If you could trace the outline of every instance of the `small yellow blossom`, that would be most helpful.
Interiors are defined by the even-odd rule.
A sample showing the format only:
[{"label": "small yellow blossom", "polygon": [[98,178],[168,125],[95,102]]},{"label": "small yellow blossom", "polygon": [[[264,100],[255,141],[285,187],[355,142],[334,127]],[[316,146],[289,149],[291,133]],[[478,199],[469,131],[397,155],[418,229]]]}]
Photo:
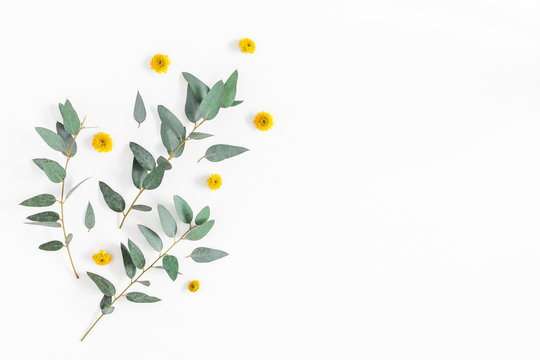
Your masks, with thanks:
[{"label": "small yellow blossom", "polygon": [[109,264],[111,260],[112,255],[108,254],[103,250],[100,251],[100,252],[93,255],[92,258],[95,262],[98,265],[103,266]]},{"label": "small yellow blossom", "polygon": [[92,143],[92,147],[99,152],[108,152],[112,150],[113,144],[111,137],[108,134],[101,132],[94,136]]},{"label": "small yellow blossom", "polygon": [[207,180],[208,187],[212,190],[216,190],[219,189],[222,184],[222,180],[220,175],[218,174],[212,174]]},{"label": "small yellow blossom", "polygon": [[189,291],[194,292],[195,292],[199,289],[200,285],[199,281],[198,280],[194,280],[190,282],[188,286]]},{"label": "small yellow blossom", "polygon": [[255,44],[251,39],[247,38],[244,38],[239,41],[239,46],[241,50],[242,53],[248,53],[252,54],[254,53],[256,48]]},{"label": "small yellow blossom", "polygon": [[266,131],[270,129],[273,125],[273,117],[269,113],[263,112],[259,112],[256,116],[253,122],[258,129],[262,131]]},{"label": "small yellow blossom", "polygon": [[170,65],[170,61],[168,55],[156,54],[152,59],[150,64],[152,69],[156,71],[158,73],[166,73],[167,71],[168,66]]}]

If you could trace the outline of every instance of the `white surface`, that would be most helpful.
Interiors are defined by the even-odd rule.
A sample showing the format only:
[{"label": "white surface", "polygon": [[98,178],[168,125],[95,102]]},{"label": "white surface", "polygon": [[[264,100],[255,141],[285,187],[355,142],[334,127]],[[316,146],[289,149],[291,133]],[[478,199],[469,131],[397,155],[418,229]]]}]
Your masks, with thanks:
[{"label": "white surface", "polygon": [[[3,1],[0,10],[2,49],[0,72],[2,132],[0,136],[3,170],[1,178],[2,280],[0,339],[3,359],[94,359],[99,358],[230,359],[539,359],[540,324],[540,249],[538,220],[540,216],[540,102],[540,51],[538,47],[540,4],[536,1],[288,1],[115,1]],[[130,201],[136,193],[130,178],[131,154],[127,145],[131,139],[162,155],[156,106],[162,103],[184,119],[185,84],[179,73],[188,70],[210,84],[229,75],[236,67],[240,73],[238,97],[246,103],[222,113],[203,130],[218,136],[189,146],[158,190],[144,194],[141,203],[172,205],[172,195],[181,194],[197,209],[209,203],[217,226],[203,242],[183,245],[176,253],[180,258],[196,246],[216,247],[231,252],[228,258],[208,265],[181,260],[182,277],[173,284],[163,273],[151,273],[149,293],[165,300],[157,304],[120,303],[115,313],[104,319],[82,345],[78,340],[97,315],[100,294],[86,275],[75,281],[64,253],[44,253],[36,249],[40,243],[60,237],[58,229],[42,229],[21,224],[33,210],[16,204],[36,193],[60,191],[30,161],[36,157],[63,158],[47,147],[33,130],[34,126],[52,127],[60,117],[56,104],[67,97],[94,128],[80,136],[79,152],[69,167],[68,184],[93,176],[67,203],[67,226],[75,235],[72,247],[80,274],[92,270],[111,278],[119,288],[125,283],[118,244],[130,237],[143,247],[149,259],[153,254],[135,227],[136,222],[157,226],[157,213],[131,215],[125,230],[116,230],[119,219],[104,204],[96,184],[103,179]],[[253,151],[222,163],[195,162],[215,142],[244,145]],[[91,138],[97,130],[112,134],[115,151],[100,155],[91,148]],[[131,114],[137,90],[141,91],[149,111],[147,121],[138,130]],[[147,65],[155,52],[169,54],[172,63],[166,76],[154,73]],[[275,116],[275,127],[267,133],[257,131],[251,122],[258,111],[268,111]],[[84,233],[83,214],[88,199],[94,206],[98,224],[90,234]],[[91,255],[102,248],[112,252],[115,260],[105,269],[92,264]],[[223,175],[224,185],[217,193],[207,190],[203,180],[214,171]],[[239,53],[236,43],[241,37],[252,37],[258,46],[255,55]],[[186,283],[198,278],[203,286],[197,294],[187,292]]]}]

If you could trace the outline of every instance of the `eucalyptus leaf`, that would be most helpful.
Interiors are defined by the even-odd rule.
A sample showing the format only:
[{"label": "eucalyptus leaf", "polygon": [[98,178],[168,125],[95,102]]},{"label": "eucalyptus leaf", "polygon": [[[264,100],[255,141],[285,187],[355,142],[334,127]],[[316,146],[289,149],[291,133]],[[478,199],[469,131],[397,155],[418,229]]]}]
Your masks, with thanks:
[{"label": "eucalyptus leaf", "polygon": [[[153,268],[164,270],[166,269],[162,266],[153,266]],[[178,275],[182,275],[182,273],[178,272]]]},{"label": "eucalyptus leaf", "polygon": [[150,190],[157,188],[161,183],[163,179],[165,168],[163,165],[159,165],[147,175],[144,179],[142,183],[142,187],[145,189]]},{"label": "eucalyptus leaf", "polygon": [[60,218],[59,214],[55,212],[51,211],[45,211],[47,212],[43,212],[28,216],[27,219],[32,221],[43,222],[55,222],[59,220]]},{"label": "eucalyptus leaf", "polygon": [[194,132],[189,135],[189,139],[196,140],[201,140],[209,137],[214,136],[214,135],[206,133],[196,132]]},{"label": "eucalyptus leaf", "polygon": [[136,268],[133,261],[130,253],[126,246],[122,243],[121,244],[121,250],[123,261],[124,267],[126,274],[129,278],[133,278],[134,277],[136,272]]},{"label": "eucalyptus leaf", "polygon": [[144,280],[141,280],[137,281],[137,282],[147,287],[149,287],[151,285],[150,281]]},{"label": "eucalyptus leaf", "polygon": [[56,130],[58,135],[64,140],[65,146],[65,147],[68,151],[63,151],[62,153],[67,156],[69,151],[69,155],[71,157],[75,156],[75,155],[77,151],[77,145],[75,141],[74,140],[73,136],[66,132],[66,131],[63,124],[57,121],[56,126]]},{"label": "eucalyptus leaf", "polygon": [[136,188],[141,189],[142,187],[142,183],[144,179],[147,175],[148,173],[138,162],[134,157],[133,161],[132,172],[132,181]]},{"label": "eucalyptus leaf", "polygon": [[110,314],[114,312],[115,308],[114,306],[108,306],[110,307],[103,308],[102,311],[103,314],[106,315]]},{"label": "eucalyptus leaf", "polygon": [[193,218],[193,212],[191,208],[187,202],[184,199],[177,195],[175,195],[173,199],[174,199],[174,203],[177,214],[179,218],[183,223],[190,224]]},{"label": "eucalyptus leaf", "polygon": [[184,72],[182,74],[185,79],[188,83],[188,85],[190,88],[196,100],[200,103],[204,98],[210,90],[209,87],[196,77],[190,73]]},{"label": "eucalyptus leaf", "polygon": [[198,247],[193,250],[190,256],[192,260],[198,263],[206,263],[214,261],[224,257],[229,254],[220,250],[203,247]]},{"label": "eucalyptus leaf", "polygon": [[90,202],[88,202],[88,203],[85,215],[85,225],[89,232],[95,225],[95,215],[93,209],[93,208]]},{"label": "eucalyptus leaf", "polygon": [[135,205],[133,205],[132,209],[135,210],[144,212],[148,212],[152,210],[152,208],[150,206],[139,204]]},{"label": "eucalyptus leaf", "polygon": [[157,160],[158,165],[162,165],[166,171],[172,169],[172,166],[169,161],[162,156],[160,156]]},{"label": "eucalyptus leaf", "polygon": [[208,148],[205,155],[206,159],[212,162],[217,162],[239,155],[249,150],[247,148],[229,145],[221,144],[217,144],[219,145],[214,145]]},{"label": "eucalyptus leaf", "polygon": [[54,132],[48,129],[40,127],[36,127],[35,129],[44,141],[53,149],[57,151],[65,153],[66,152],[66,148],[64,140],[61,136]]},{"label": "eucalyptus leaf", "polygon": [[148,242],[152,248],[157,251],[161,251],[163,247],[163,243],[161,239],[154,231],[147,227],[139,224],[138,227],[141,232]]},{"label": "eucalyptus leaf", "polygon": [[59,108],[63,119],[63,124],[66,131],[67,132],[72,135],[76,135],[80,129],[80,121],[78,116],[69,100],[66,100],[65,104],[59,104]]},{"label": "eucalyptus leaf", "polygon": [[185,138],[186,134],[185,128],[178,118],[168,109],[162,105],[158,105],[158,114],[161,120],[169,129],[173,131],[175,135],[179,138]]},{"label": "eucalyptus leaf", "polygon": [[128,240],[128,248],[131,255],[132,260],[135,266],[139,269],[143,269],[145,265],[145,260],[144,256],[142,252],[136,244],[129,239]]},{"label": "eucalyptus leaf", "polygon": [[74,187],[68,191],[66,195],[65,200],[67,200],[76,189],[86,181],[89,179],[90,179],[90,176],[79,183]]},{"label": "eucalyptus leaf", "polygon": [[244,102],[242,101],[244,100],[236,100],[238,101],[233,101],[233,104],[232,102],[231,107],[237,106],[238,105]]},{"label": "eucalyptus leaf", "polygon": [[210,231],[213,226],[215,221],[213,220],[209,220],[211,221],[208,221],[203,224],[196,227],[186,234],[185,239],[194,241],[202,239]]},{"label": "eucalyptus leaf", "polygon": [[132,152],[134,156],[137,161],[142,167],[148,171],[152,171],[156,165],[154,157],[148,151],[138,144],[130,141],[129,145]]},{"label": "eucalyptus leaf", "polygon": [[71,242],[73,238],[73,234],[71,233],[70,233],[66,236],[65,243],[67,245],[69,245]]},{"label": "eucalyptus leaf", "polygon": [[144,103],[139,91],[137,93],[134,109],[134,118],[137,123],[141,124],[146,118],[146,111]]},{"label": "eucalyptus leaf", "polygon": [[58,228],[62,226],[61,225],[59,222],[25,222],[25,224],[32,225],[38,225],[48,227]]},{"label": "eucalyptus leaf", "polygon": [[177,279],[178,273],[178,260],[175,256],[169,255],[165,255],[162,260],[163,266],[165,270],[169,276],[173,281]]},{"label": "eucalyptus leaf", "polygon": [[194,123],[201,119],[201,116],[199,111],[200,101],[197,100],[190,86],[188,84],[187,89],[186,95],[185,112],[186,116],[190,122]]},{"label": "eucalyptus leaf", "polygon": [[60,183],[65,179],[66,175],[65,169],[55,161],[48,159],[38,158],[40,159],[33,159],[33,161],[40,169],[44,171],[48,178],[54,183]]},{"label": "eucalyptus leaf", "polygon": [[[174,151],[174,158],[181,156],[183,152],[185,147],[185,143],[183,143],[183,138],[178,137],[168,126],[163,123],[161,125],[160,131],[162,142],[168,153],[170,156]],[[180,148],[180,143],[182,145]]]},{"label": "eucalyptus leaf", "polygon": [[121,195],[116,192],[105,183],[100,181],[99,186],[102,193],[105,201],[108,206],[112,210],[116,212],[122,212],[125,208],[125,202]]},{"label": "eucalyptus leaf", "polygon": [[141,292],[131,292],[126,294],[126,297],[129,301],[137,303],[153,303],[162,300],[156,297],[150,296]]},{"label": "eucalyptus leaf", "polygon": [[223,94],[222,105],[220,105],[224,108],[230,107],[234,101],[234,100],[236,96],[237,88],[238,72],[239,71],[235,70],[224,84],[224,89]]},{"label": "eucalyptus leaf", "polygon": [[101,276],[91,272],[87,272],[87,273],[90,278],[96,285],[103,294],[107,296],[114,296],[116,292],[116,290],[114,286],[110,281],[105,278]]},{"label": "eucalyptus leaf", "polygon": [[101,300],[100,303],[100,309],[102,309],[106,308],[110,306],[112,302],[112,297],[110,296],[104,295]]},{"label": "eucalyptus leaf", "polygon": [[53,205],[56,201],[56,199],[54,195],[48,194],[41,194],[25,200],[18,205],[20,205],[30,207],[47,207]]},{"label": "eucalyptus leaf", "polygon": [[158,212],[160,220],[160,222],[164,232],[168,237],[173,238],[176,236],[177,230],[177,224],[171,213],[164,206],[160,204],[158,204],[157,209],[158,207]]},{"label": "eucalyptus leaf", "polygon": [[209,219],[210,215],[210,208],[207,206],[206,206],[198,213],[195,219],[195,223],[196,225],[200,225],[204,223]]},{"label": "eucalyptus leaf", "polygon": [[201,103],[199,107],[199,111],[203,119],[208,120],[215,118],[219,111],[223,94],[224,86],[223,82],[221,80],[216,83],[204,98]]},{"label": "eucalyptus leaf", "polygon": [[46,251],[57,251],[63,248],[64,246],[65,245],[61,242],[56,240],[55,241],[51,241],[40,245],[39,248],[40,249]]}]

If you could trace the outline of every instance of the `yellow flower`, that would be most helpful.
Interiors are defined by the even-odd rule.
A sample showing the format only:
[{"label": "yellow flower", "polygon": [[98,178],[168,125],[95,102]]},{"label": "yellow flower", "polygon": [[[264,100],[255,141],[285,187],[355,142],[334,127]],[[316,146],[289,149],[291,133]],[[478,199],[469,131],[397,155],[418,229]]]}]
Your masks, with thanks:
[{"label": "yellow flower", "polygon": [[256,116],[253,122],[258,129],[262,131],[266,131],[270,129],[273,125],[273,117],[269,113],[263,112],[259,112]]},{"label": "yellow flower", "polygon": [[251,39],[247,38],[244,38],[239,41],[239,46],[241,50],[242,53],[249,53],[253,54],[254,53],[256,48],[255,44]]},{"label": "yellow flower", "polygon": [[112,255],[109,254],[109,255],[103,250],[100,251],[100,252],[93,255],[92,258],[95,262],[98,265],[103,266],[109,264],[111,260]]},{"label": "yellow flower", "polygon": [[101,132],[94,136],[92,143],[92,147],[99,152],[108,152],[112,150],[113,144],[111,137],[108,134]]},{"label": "yellow flower", "polygon": [[170,61],[168,55],[156,54],[152,59],[150,64],[152,69],[156,71],[158,73],[166,73],[167,71],[168,66],[170,65]]},{"label": "yellow flower", "polygon": [[222,184],[222,180],[220,175],[218,174],[212,174],[207,180],[208,187],[212,190],[216,190],[219,189]]},{"label": "yellow flower", "polygon": [[195,292],[199,289],[200,285],[199,281],[198,280],[194,280],[190,282],[188,286],[189,291],[194,292]]}]

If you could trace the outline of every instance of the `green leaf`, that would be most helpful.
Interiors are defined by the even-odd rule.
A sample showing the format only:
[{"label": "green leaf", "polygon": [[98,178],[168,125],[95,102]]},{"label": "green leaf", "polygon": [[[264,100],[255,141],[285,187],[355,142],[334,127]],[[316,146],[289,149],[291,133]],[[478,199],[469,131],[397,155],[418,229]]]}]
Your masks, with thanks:
[{"label": "green leaf", "polygon": [[145,189],[150,190],[157,188],[161,183],[163,179],[165,168],[164,166],[160,165],[158,165],[155,169],[150,172],[144,179],[142,183],[142,187]]},{"label": "green leaf", "polygon": [[248,149],[243,147],[234,146],[230,145],[218,144],[219,145],[214,145],[208,148],[205,155],[206,159],[212,162],[217,162],[225,160],[225,159],[233,157],[248,151]]},{"label": "green leaf", "polygon": [[147,227],[139,224],[138,227],[141,232],[148,242],[152,248],[157,251],[161,251],[163,247],[163,243],[161,239],[154,231]]},{"label": "green leaf", "polygon": [[224,257],[229,254],[220,250],[203,247],[198,247],[193,250],[190,256],[195,262],[200,263],[206,263],[214,261]]},{"label": "green leaf", "polygon": [[85,225],[89,232],[95,225],[95,215],[93,209],[90,202],[88,202],[88,203],[85,215]]},{"label": "green leaf", "polygon": [[[71,149],[69,153],[70,157],[76,156],[75,155],[77,151],[77,145],[74,141],[74,140],[73,136],[72,136],[66,132],[63,124],[57,121],[56,126],[56,130],[58,135],[63,139],[65,144],[65,148],[69,151]],[[62,152],[63,154],[67,156],[69,152],[63,151]]]},{"label": "green leaf", "polygon": [[111,296],[111,297],[115,295],[116,290],[113,284],[108,280],[101,276],[91,272],[87,272],[88,275],[91,279],[96,285],[103,294],[107,296]]},{"label": "green leaf", "polygon": [[58,228],[62,226],[61,225],[59,222],[25,222],[25,224],[34,225],[38,225],[48,227]]},{"label": "green leaf", "polygon": [[105,316],[106,315],[113,313],[115,309],[115,307],[111,306],[108,307],[104,308],[103,307],[102,312]]},{"label": "green leaf", "polygon": [[137,282],[147,287],[149,287],[151,285],[150,281],[144,280],[141,280],[137,281]]},{"label": "green leaf", "polygon": [[190,88],[196,100],[200,103],[204,98],[210,90],[208,86],[203,83],[203,82],[193,75],[189,73],[185,72],[181,73],[185,79],[188,83],[188,85]]},{"label": "green leaf", "polygon": [[178,261],[176,257],[171,255],[165,255],[162,262],[165,270],[169,276],[173,281],[177,279],[178,273]]},{"label": "green leaf", "polygon": [[80,129],[80,121],[78,116],[69,100],[66,100],[65,104],[59,104],[59,108],[63,119],[63,124],[66,131],[67,132],[72,135],[76,135]]},{"label": "green leaf", "polygon": [[116,212],[122,212],[125,208],[125,202],[121,195],[116,192],[105,183],[100,181],[99,186],[102,193],[105,201],[108,206],[112,210]]},{"label": "green leaf", "polygon": [[142,183],[144,179],[147,175],[148,173],[138,162],[134,157],[133,161],[132,174],[132,178],[133,184],[139,189],[143,188],[142,187]]},{"label": "green leaf", "polygon": [[126,294],[126,297],[129,301],[137,303],[152,303],[157,302],[162,300],[158,298],[150,296],[140,292],[131,292]]},{"label": "green leaf", "polygon": [[104,295],[101,300],[100,303],[100,309],[108,308],[111,305],[112,301],[112,297],[110,296]]},{"label": "green leaf", "polygon": [[137,93],[134,109],[134,120],[140,124],[146,119],[146,111],[144,103],[139,91]]},{"label": "green leaf", "polygon": [[207,206],[206,206],[198,213],[195,219],[195,221],[196,225],[200,225],[204,223],[209,219],[210,215],[210,208]]},{"label": "green leaf", "polygon": [[74,187],[68,191],[66,195],[65,200],[67,200],[76,189],[86,181],[89,179],[90,179],[90,176],[79,183]]},{"label": "green leaf", "polygon": [[190,224],[193,218],[193,212],[191,208],[187,202],[184,199],[177,195],[175,195],[174,198],[174,203],[177,214],[179,218],[183,223]]},{"label": "green leaf", "polygon": [[70,244],[73,238],[73,234],[71,233],[69,233],[66,237],[65,241],[66,245]]},{"label": "green leaf", "polygon": [[141,146],[134,142],[130,142],[129,145],[132,152],[134,156],[137,161],[142,167],[148,171],[152,171],[156,165],[154,158],[151,153],[146,150]]},{"label": "green leaf", "polygon": [[158,165],[162,165],[166,171],[172,169],[172,166],[168,160],[162,156],[160,156],[157,161]]},{"label": "green leaf", "polygon": [[64,246],[65,245],[61,242],[56,240],[55,241],[51,241],[40,245],[39,248],[40,249],[46,251],[57,251],[63,248]]},{"label": "green leaf", "polygon": [[144,256],[142,252],[136,244],[129,239],[128,240],[128,246],[131,256],[133,262],[135,266],[139,269],[143,269],[145,265],[145,260]]},{"label": "green leaf", "polygon": [[183,139],[179,138],[170,128],[163,123],[161,125],[160,131],[162,142],[168,153],[170,156],[174,151],[174,158],[181,156],[183,152],[185,147],[185,143],[179,148],[180,145],[183,141]]},{"label": "green leaf", "polygon": [[66,173],[63,167],[56,162],[52,160],[40,158],[41,159],[33,159],[33,161],[40,169],[44,171],[48,178],[54,183],[59,183],[63,181],[66,177]]},{"label": "green leaf", "polygon": [[25,200],[18,205],[20,205],[30,207],[46,207],[52,205],[56,202],[56,199],[54,195],[48,194],[41,194]]},{"label": "green leaf", "polygon": [[201,119],[201,116],[199,110],[200,105],[200,101],[197,100],[191,89],[189,85],[188,84],[187,89],[186,95],[185,112],[186,116],[190,122],[194,123]]},{"label": "green leaf", "polygon": [[224,86],[223,82],[221,80],[216,83],[204,98],[200,104],[199,111],[203,119],[208,120],[215,118],[219,111],[223,94]]},{"label": "green leaf", "polygon": [[189,139],[196,140],[200,140],[213,136],[212,134],[198,132],[194,132],[189,135]]},{"label": "green leaf", "polygon": [[[160,269],[164,270],[165,268],[162,266],[153,266],[153,268]],[[182,273],[178,272],[178,275],[182,275]]]},{"label": "green leaf", "polygon": [[233,104],[232,102],[231,107],[237,106],[238,105],[244,102],[242,101],[244,100],[240,100],[236,101],[233,101]]},{"label": "green leaf", "polygon": [[126,246],[122,243],[121,244],[121,251],[123,259],[123,262],[126,274],[129,278],[133,278],[136,272],[136,268],[133,261],[130,253]]},{"label": "green leaf", "polygon": [[222,106],[224,108],[230,107],[232,104],[236,96],[237,88],[238,72],[239,71],[235,70],[224,84],[224,89],[223,93]]},{"label": "green leaf", "polygon": [[45,142],[53,149],[57,151],[65,153],[66,151],[66,147],[63,138],[56,133],[48,129],[40,127],[36,127],[35,129]]},{"label": "green leaf", "polygon": [[210,220],[201,225],[196,227],[186,234],[185,239],[194,241],[202,239],[210,231],[214,224],[214,220]]},{"label": "green leaf", "polygon": [[135,205],[133,205],[132,209],[135,210],[144,212],[148,212],[152,210],[152,208],[150,206],[139,204]]},{"label": "green leaf", "polygon": [[175,135],[179,138],[185,138],[186,134],[185,128],[178,118],[169,110],[163,105],[158,105],[158,114],[161,120],[169,129],[173,131]]},{"label": "green leaf", "polygon": [[173,238],[176,236],[177,230],[177,224],[170,212],[162,205],[158,203],[158,211],[161,224],[163,229],[165,233],[168,237]]},{"label": "green leaf", "polygon": [[54,222],[58,221],[60,217],[58,213],[51,211],[45,211],[47,212],[43,212],[28,216],[27,219],[32,221],[43,222]]}]

